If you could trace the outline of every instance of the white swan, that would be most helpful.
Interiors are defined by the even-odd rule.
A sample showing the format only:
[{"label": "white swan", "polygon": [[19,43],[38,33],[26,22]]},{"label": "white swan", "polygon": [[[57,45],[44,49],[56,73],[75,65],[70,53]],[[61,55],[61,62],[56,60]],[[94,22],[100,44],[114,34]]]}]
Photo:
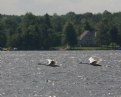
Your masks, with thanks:
[{"label": "white swan", "polygon": [[94,56],[93,56],[89,58],[89,63],[92,65],[97,65],[103,60],[101,58]]},{"label": "white swan", "polygon": [[56,63],[57,65],[57,61],[51,59],[47,59],[48,63],[48,66],[57,66]]}]

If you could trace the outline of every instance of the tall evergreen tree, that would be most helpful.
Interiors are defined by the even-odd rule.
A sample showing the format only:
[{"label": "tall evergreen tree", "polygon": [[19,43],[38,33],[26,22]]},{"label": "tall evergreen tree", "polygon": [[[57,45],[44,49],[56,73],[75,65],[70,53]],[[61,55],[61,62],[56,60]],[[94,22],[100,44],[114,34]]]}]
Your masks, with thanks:
[{"label": "tall evergreen tree", "polygon": [[77,43],[77,38],[75,30],[72,24],[70,23],[66,23],[68,24],[65,24],[63,32],[64,32],[63,41],[63,43],[69,46],[75,46]]},{"label": "tall evergreen tree", "polygon": [[109,28],[109,24],[108,20],[105,19],[101,21],[98,27],[97,39],[99,44],[102,45],[108,45],[110,42],[110,35],[109,30],[110,26]]},{"label": "tall evergreen tree", "polygon": [[6,45],[6,36],[3,30],[3,27],[1,23],[0,24],[0,47],[5,47]]},{"label": "tall evergreen tree", "polygon": [[47,27],[50,28],[51,28],[51,24],[50,17],[48,14],[45,14],[44,18],[44,22]]},{"label": "tall evergreen tree", "polygon": [[110,36],[111,42],[119,44],[118,43],[118,39],[119,41],[118,36],[118,32],[119,34],[117,27],[116,26],[112,26],[111,30],[110,31]]}]

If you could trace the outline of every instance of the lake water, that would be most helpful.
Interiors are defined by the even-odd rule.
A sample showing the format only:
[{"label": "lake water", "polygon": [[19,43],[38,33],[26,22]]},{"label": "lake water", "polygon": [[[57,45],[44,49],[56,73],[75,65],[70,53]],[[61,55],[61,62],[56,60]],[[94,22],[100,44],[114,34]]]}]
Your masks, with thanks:
[{"label": "lake water", "polygon": [[[102,50],[98,51],[1,51],[0,54],[0,97],[121,97],[121,52],[120,50],[114,51],[111,50],[107,51]],[[102,62],[99,64],[102,66],[93,66],[88,64],[84,64],[89,62],[88,59],[91,56],[97,56],[101,58],[102,58]],[[49,58],[56,60],[58,65],[60,65],[60,67],[52,67],[45,65],[47,64],[47,60],[45,60]],[[83,64],[80,64],[81,61]]]}]

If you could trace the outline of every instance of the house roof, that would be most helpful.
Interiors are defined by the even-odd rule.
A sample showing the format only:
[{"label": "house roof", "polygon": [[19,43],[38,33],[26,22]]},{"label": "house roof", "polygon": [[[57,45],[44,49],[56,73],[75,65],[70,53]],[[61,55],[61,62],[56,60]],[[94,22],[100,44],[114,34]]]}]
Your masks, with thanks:
[{"label": "house roof", "polygon": [[79,40],[82,40],[84,36],[85,37],[87,34],[87,33],[91,32],[87,30],[88,31],[85,31],[80,35]]}]

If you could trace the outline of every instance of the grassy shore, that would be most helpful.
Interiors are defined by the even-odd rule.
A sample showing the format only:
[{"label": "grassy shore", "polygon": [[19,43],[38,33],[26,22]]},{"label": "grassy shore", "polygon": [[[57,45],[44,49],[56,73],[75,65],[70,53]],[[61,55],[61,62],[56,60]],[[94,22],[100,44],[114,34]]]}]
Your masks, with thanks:
[{"label": "grassy shore", "polygon": [[67,48],[61,47],[56,47],[53,49],[58,50],[116,50],[118,48],[112,47],[71,47]]}]

